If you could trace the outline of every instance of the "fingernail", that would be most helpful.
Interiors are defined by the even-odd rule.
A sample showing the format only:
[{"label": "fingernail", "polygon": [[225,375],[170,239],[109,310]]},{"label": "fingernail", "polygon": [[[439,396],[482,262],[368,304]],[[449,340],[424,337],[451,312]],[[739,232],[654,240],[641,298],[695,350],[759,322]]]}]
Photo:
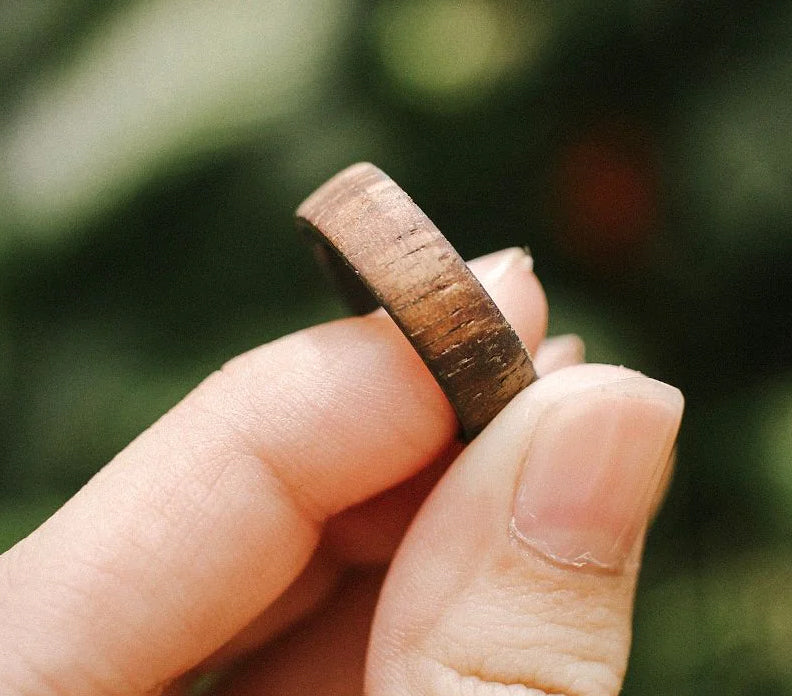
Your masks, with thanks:
[{"label": "fingernail", "polygon": [[574,334],[566,334],[546,338],[541,344],[534,358],[534,366],[538,374],[542,376],[563,368],[585,362],[585,345],[582,339]]},{"label": "fingernail", "polygon": [[663,481],[682,415],[683,399],[678,389],[640,375],[616,381],[590,386],[549,406],[538,422],[517,488],[514,506],[513,530],[518,538],[553,561],[570,566],[590,566],[617,571],[622,566],[647,522],[652,504]]},{"label": "fingernail", "polygon": [[493,286],[519,265],[525,265],[529,271],[533,269],[533,258],[521,247],[511,247],[485,255],[477,260],[476,274],[481,278],[486,278],[488,286]]}]

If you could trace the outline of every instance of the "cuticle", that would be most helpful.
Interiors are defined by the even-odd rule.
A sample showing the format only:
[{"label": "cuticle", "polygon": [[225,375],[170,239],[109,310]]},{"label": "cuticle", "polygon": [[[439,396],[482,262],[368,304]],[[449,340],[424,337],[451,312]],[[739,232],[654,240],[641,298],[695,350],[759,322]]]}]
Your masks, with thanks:
[{"label": "cuticle", "polygon": [[605,564],[591,557],[582,556],[574,560],[563,558],[552,553],[543,547],[539,541],[530,539],[521,533],[517,527],[513,515],[508,526],[508,535],[513,546],[517,548],[518,553],[529,555],[533,558],[537,558],[554,567],[567,570],[571,569],[582,572],[604,575],[617,575],[623,572],[626,563],[626,559],[615,564]]}]

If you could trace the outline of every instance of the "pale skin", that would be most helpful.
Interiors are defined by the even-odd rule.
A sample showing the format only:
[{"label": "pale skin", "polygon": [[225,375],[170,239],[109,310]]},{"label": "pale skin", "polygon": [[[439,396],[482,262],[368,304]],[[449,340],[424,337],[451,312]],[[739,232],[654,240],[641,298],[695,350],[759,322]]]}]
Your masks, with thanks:
[{"label": "pale skin", "polygon": [[[574,336],[546,341],[547,302],[528,259],[517,250],[503,250],[470,264],[532,353],[543,378],[520,394],[472,444],[462,449],[452,408],[402,335],[382,312],[310,328],[234,358],[135,440],[44,525],[0,557],[0,694],[97,695],[185,694],[196,676],[215,669],[225,673],[211,692],[223,695],[466,696],[615,695],[620,690],[629,652],[633,596],[645,530],[667,484],[671,450],[682,407],[677,391],[622,368],[582,364],[582,345]],[[590,462],[588,472],[577,482],[578,462]],[[519,488],[530,466],[531,488]],[[600,437],[608,437],[608,452],[599,453]]]}]

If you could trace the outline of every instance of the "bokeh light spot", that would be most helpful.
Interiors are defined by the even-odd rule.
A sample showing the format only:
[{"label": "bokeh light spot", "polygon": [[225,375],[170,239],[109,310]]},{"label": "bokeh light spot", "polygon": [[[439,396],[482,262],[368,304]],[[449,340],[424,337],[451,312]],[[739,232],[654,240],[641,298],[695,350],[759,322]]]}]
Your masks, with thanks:
[{"label": "bokeh light spot", "polygon": [[760,440],[763,446],[762,464],[765,471],[769,489],[779,500],[778,509],[782,511],[779,517],[778,523],[792,532],[792,520],[787,512],[792,504],[792,377],[787,380],[769,391],[759,410],[762,423]]},{"label": "bokeh light spot", "polygon": [[647,240],[656,228],[658,221],[658,206],[657,175],[653,163],[652,148],[646,135],[638,131],[606,128],[589,132],[568,146],[561,152],[555,185],[557,232],[560,243],[572,258],[594,266],[611,267],[636,261]]},{"label": "bokeh light spot", "polygon": [[527,15],[527,6],[519,11],[510,5],[484,0],[410,0],[406,2],[382,5],[377,13],[375,25],[375,42],[384,68],[405,96],[419,100],[427,99],[435,106],[467,106],[478,103],[519,66],[544,35],[544,23],[535,11]]}]

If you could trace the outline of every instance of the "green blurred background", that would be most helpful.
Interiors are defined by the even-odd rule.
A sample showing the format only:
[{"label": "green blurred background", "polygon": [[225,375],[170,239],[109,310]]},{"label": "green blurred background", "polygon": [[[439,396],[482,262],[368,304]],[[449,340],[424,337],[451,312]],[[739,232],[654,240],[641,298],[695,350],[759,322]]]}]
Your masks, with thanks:
[{"label": "green blurred background", "polygon": [[136,0],[3,0],[0,17],[0,551],[31,530],[132,438],[226,358],[281,334],[343,313],[293,232],[292,211],[303,197],[341,167],[363,158],[379,164],[409,191],[466,258],[509,245],[529,245],[550,299],[552,332],[578,331],[587,342],[589,360],[625,364],[682,387],[688,401],[676,480],[651,536],[638,598],[635,647],[625,694],[792,694],[792,3],[778,2],[415,0],[380,2],[357,0]]}]

